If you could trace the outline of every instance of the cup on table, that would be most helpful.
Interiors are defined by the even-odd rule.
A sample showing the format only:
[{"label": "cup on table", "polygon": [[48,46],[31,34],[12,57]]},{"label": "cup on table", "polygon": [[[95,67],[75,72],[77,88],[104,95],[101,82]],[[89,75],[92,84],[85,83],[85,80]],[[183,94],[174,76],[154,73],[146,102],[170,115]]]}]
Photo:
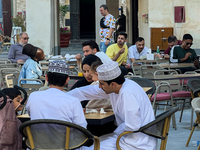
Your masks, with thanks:
[{"label": "cup on table", "polygon": [[86,109],[87,108],[83,108],[83,111],[85,115]]},{"label": "cup on table", "polygon": [[83,76],[83,73],[82,72],[78,72],[78,76]]}]

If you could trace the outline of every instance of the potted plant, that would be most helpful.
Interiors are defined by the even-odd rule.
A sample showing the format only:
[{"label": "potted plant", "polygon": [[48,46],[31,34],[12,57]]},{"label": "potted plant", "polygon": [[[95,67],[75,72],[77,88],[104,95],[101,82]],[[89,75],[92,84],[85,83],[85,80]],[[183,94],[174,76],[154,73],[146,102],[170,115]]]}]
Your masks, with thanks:
[{"label": "potted plant", "polygon": [[26,30],[26,22],[25,24],[26,19],[25,15],[20,14],[16,15],[16,16],[12,18],[13,24],[14,22],[15,27],[21,27],[23,32],[27,31]]},{"label": "potted plant", "polygon": [[71,30],[69,28],[65,27],[66,28],[60,28],[60,47],[68,47],[71,36]]},{"label": "potted plant", "polygon": [[71,36],[71,31],[67,26],[66,28],[64,23],[66,22],[64,21],[65,13],[66,15],[68,11],[69,13],[69,5],[60,5],[60,15],[59,13],[60,17],[60,47],[68,47]]}]

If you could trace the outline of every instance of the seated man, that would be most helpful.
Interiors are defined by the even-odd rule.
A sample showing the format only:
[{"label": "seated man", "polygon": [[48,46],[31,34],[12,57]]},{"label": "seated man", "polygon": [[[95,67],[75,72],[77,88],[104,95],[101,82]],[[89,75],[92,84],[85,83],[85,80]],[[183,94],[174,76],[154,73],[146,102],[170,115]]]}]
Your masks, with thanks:
[{"label": "seated man", "polygon": [[172,35],[168,37],[168,45],[169,47],[164,51],[164,55],[157,54],[157,57],[162,58],[169,59],[170,57],[170,52],[173,46],[177,45],[181,45],[182,43],[182,41],[181,40],[177,40],[176,36]]},{"label": "seated man", "polygon": [[[102,61],[106,61],[110,59],[108,57],[104,52],[100,52],[98,44],[94,41],[92,40],[88,41],[86,41],[82,43],[83,51],[85,57],[91,54],[93,54],[99,57],[100,56]],[[79,68],[81,71],[81,66],[82,60],[81,54],[77,54],[75,57],[77,60],[77,64],[80,68]]]},{"label": "seated man", "polygon": [[[116,129],[113,133],[100,137],[100,150],[116,150],[116,141],[118,137],[122,132],[127,131],[137,131],[141,127],[147,124],[155,119],[153,110],[151,104],[147,95],[142,88],[138,84],[131,80],[124,78],[119,67],[117,63],[113,61],[111,61],[103,64],[98,67],[97,68],[98,77],[99,81],[99,85],[91,85],[75,89],[67,93],[68,94],[77,97],[81,101],[87,99],[100,99],[104,98],[106,99],[110,98],[114,114],[115,114],[116,122],[118,127]],[[156,139],[148,135],[138,132],[139,133],[134,133],[123,136],[120,142],[120,147],[125,150],[134,150],[141,149],[156,150]],[[91,147],[83,147],[86,149],[94,149]]]},{"label": "seated man", "polygon": [[27,43],[29,38],[27,33],[23,32],[19,34],[19,43],[12,45],[9,50],[8,54],[8,58],[11,62],[15,63],[24,62],[30,57],[24,54],[22,54],[23,46],[25,46]]},{"label": "seated man", "polygon": [[40,119],[54,119],[61,120],[74,123],[86,128],[87,124],[86,120],[85,119],[82,107],[79,100],[75,97],[69,95],[63,92],[64,85],[68,84],[69,79],[68,74],[68,66],[65,62],[56,60],[58,61],[49,62],[49,69],[46,78],[49,84],[49,89],[42,91],[37,91],[30,94],[26,107],[27,111],[30,116],[31,120]]},{"label": "seated man", "polygon": [[[140,37],[138,37],[135,42],[135,45],[134,45],[130,47],[129,46],[128,55],[128,64],[133,64],[131,63],[135,62],[136,59],[140,59],[141,56],[146,56],[148,51],[148,49],[149,48],[145,47],[145,43],[144,38]],[[139,65],[137,64],[133,63],[135,64],[133,65]]]},{"label": "seated man", "polygon": [[181,45],[179,46],[174,46],[171,51],[170,56],[170,62],[187,63],[194,63],[195,68],[191,67],[184,68],[180,68],[180,69],[182,72],[183,73],[187,71],[192,71],[196,69],[197,68],[199,68],[199,60],[197,59],[197,55],[195,51],[196,50],[189,48],[192,46],[193,38],[190,34],[185,34],[183,37],[183,41]]},{"label": "seated man", "polygon": [[128,48],[126,44],[125,43],[127,40],[127,34],[125,32],[121,32],[118,34],[117,43],[115,44],[113,44],[108,47],[106,53],[111,60],[112,58],[112,60],[117,62],[120,67],[120,68],[122,71],[123,75],[125,75],[129,72],[128,71],[126,67],[127,57],[128,52]]}]

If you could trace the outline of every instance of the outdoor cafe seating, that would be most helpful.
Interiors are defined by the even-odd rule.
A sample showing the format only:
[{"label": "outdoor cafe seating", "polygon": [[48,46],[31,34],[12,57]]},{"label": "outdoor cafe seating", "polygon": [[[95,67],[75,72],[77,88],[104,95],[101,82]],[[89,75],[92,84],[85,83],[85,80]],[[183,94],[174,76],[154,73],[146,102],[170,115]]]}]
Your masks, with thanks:
[{"label": "outdoor cafe seating", "polygon": [[58,149],[66,149],[64,150],[72,149],[76,149],[84,145],[91,140],[93,140],[95,145],[94,150],[99,150],[100,146],[99,138],[93,135],[86,129],[80,126],[73,123],[68,122],[59,120],[47,119],[38,119],[40,120],[35,120],[27,121],[22,124],[19,129],[21,134],[25,137],[26,137],[26,144],[29,148],[34,149],[47,149],[51,150]]},{"label": "outdoor cafe seating", "polygon": [[[181,77],[175,77],[176,74],[178,74],[175,70],[171,70],[180,67],[185,67],[185,65],[191,66],[191,64],[187,64],[183,65],[166,63],[163,61],[155,64],[152,63],[151,65],[146,62],[142,63],[143,64],[134,70],[132,75],[126,76],[130,79],[136,82],[143,87],[149,87],[146,92],[149,97],[156,114],[157,107],[158,109],[157,104],[168,104],[168,107],[165,107],[163,114],[159,117],[156,117],[155,123],[157,119],[161,118],[173,110],[178,109],[176,106],[179,104],[181,104],[182,111],[185,107],[184,99],[191,99],[191,91],[181,91],[183,85],[185,86],[186,81],[191,78],[193,78],[193,74],[199,75],[194,72],[187,73],[187,77],[179,78]],[[111,113],[107,113],[107,115],[103,117],[100,115],[89,114],[85,115],[88,124],[92,125],[97,125],[102,126],[107,123],[114,121],[114,116],[113,112]],[[169,128],[167,129],[166,127],[167,123],[169,127],[170,118],[172,118],[172,126],[176,129],[176,125],[175,118],[174,114],[177,110],[168,117],[168,122],[159,126],[164,127],[166,132],[161,136],[152,135],[150,135],[161,139],[161,149],[165,149],[163,148],[166,147],[166,142],[167,136],[163,136],[168,132]],[[13,79],[12,73],[10,74],[5,74],[4,82],[7,78],[7,83],[3,88],[11,86],[12,88],[14,84],[13,81],[17,79]],[[20,86],[27,90],[33,89],[32,90],[31,92],[41,89],[46,88],[42,82],[39,87],[32,88],[36,85],[27,85],[21,84]],[[12,63],[6,63],[0,65],[1,68],[8,68],[16,69],[20,70],[21,69],[18,64]],[[79,79],[77,75],[76,64],[74,61],[70,64],[76,68],[71,69],[71,74],[74,74],[74,79]],[[50,61],[42,61],[40,62],[43,68],[45,69],[43,73],[45,74],[48,69],[48,63]],[[146,127],[150,127],[152,125],[151,123],[145,126],[145,131],[143,127],[137,132],[143,132],[146,134],[155,134],[153,133],[146,132]],[[28,132],[25,130],[29,127],[25,127],[27,128],[22,130],[24,136],[28,136]],[[93,134],[90,130],[85,132],[91,132],[90,139],[94,138]],[[184,90],[190,89],[192,91],[192,89],[189,85],[188,88],[184,88]],[[160,97],[159,96],[159,92],[163,92],[164,94]],[[33,143],[36,148],[37,143],[36,145],[33,138]],[[25,123],[28,122],[29,119],[26,118]],[[182,95],[183,93],[189,95],[189,96]],[[25,108],[22,116],[25,115]],[[165,118],[161,123],[166,122]],[[9,82],[9,81],[13,80],[10,85]],[[27,144],[31,147],[30,142]],[[118,145],[118,150],[121,147]],[[71,148],[70,142],[68,144]],[[28,90],[26,93],[30,93]],[[158,100],[159,98],[164,100]],[[65,141],[63,141],[65,147]],[[73,57],[68,60],[72,59],[73,61]],[[180,101],[181,103],[176,103]],[[137,72],[137,75],[134,74]],[[172,93],[176,92],[176,94]],[[164,102],[168,101],[168,103]],[[139,77],[141,78],[136,78]]]},{"label": "outdoor cafe seating", "polygon": [[174,108],[168,110],[162,113],[155,117],[155,120],[140,128],[139,130],[135,131],[126,131],[120,134],[117,139],[116,143],[117,147],[118,150],[121,150],[119,143],[121,137],[127,134],[141,132],[148,135],[156,138],[161,139],[161,141],[160,150],[165,150],[166,148],[167,141],[168,135],[170,125],[170,121],[173,114],[174,115],[175,112],[178,111],[178,107],[174,107]]}]

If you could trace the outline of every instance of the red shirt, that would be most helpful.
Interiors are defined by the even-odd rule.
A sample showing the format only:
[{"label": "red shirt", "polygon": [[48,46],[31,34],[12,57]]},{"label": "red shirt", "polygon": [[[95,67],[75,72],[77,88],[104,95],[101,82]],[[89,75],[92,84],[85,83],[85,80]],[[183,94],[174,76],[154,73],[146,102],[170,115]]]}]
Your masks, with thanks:
[{"label": "red shirt", "polygon": [[[168,54],[169,56],[171,49],[169,46],[164,52],[164,54]],[[182,41],[181,40],[177,40],[177,45],[181,45],[182,43]]]}]

